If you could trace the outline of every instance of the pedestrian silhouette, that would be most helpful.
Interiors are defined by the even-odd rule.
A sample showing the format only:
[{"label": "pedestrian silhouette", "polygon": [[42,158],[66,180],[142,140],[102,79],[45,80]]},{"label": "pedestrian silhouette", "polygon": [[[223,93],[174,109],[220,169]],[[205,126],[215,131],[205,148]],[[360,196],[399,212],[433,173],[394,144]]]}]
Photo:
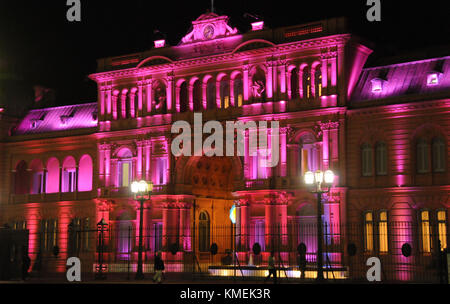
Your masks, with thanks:
[{"label": "pedestrian silhouette", "polygon": [[161,257],[161,252],[158,252],[155,257],[154,264],[155,274],[153,277],[153,281],[159,283],[161,283],[162,272],[163,272],[165,268],[164,266],[164,262]]},{"label": "pedestrian silhouette", "polygon": [[271,253],[268,259],[268,267],[269,273],[265,280],[265,283],[272,275],[274,280],[274,285],[277,281],[277,278],[275,264],[274,252],[272,250]]}]

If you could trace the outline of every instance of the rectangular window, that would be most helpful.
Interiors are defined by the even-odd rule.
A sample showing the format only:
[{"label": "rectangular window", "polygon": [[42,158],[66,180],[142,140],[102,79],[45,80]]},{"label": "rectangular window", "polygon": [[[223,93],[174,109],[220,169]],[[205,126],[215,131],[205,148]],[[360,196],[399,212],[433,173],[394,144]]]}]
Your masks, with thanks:
[{"label": "rectangular window", "polygon": [[388,228],[387,217],[387,213],[386,211],[382,211],[379,215],[379,225],[378,229],[379,237],[379,252],[382,253],[387,253],[388,251]]},{"label": "rectangular window", "polygon": [[224,107],[225,109],[229,107],[229,97],[227,96],[225,96],[224,101]]},{"label": "rectangular window", "polygon": [[440,244],[441,248],[440,249],[441,251],[447,248],[447,228],[446,215],[446,211],[442,210],[441,210],[437,212],[438,226],[438,232]]},{"label": "rectangular window", "polygon": [[424,253],[430,253],[431,251],[431,238],[430,231],[429,212],[427,211],[422,211],[421,214],[421,222],[422,242],[422,249]]},{"label": "rectangular window", "polygon": [[237,103],[238,107],[241,107],[243,103],[243,98],[242,94],[239,94],[238,97],[238,102]]},{"label": "rectangular window", "polygon": [[167,183],[167,158],[165,157],[160,157],[153,160],[153,164],[152,169],[153,167],[153,180],[155,185],[163,185]]},{"label": "rectangular window", "polygon": [[33,186],[32,193],[35,194],[40,194],[44,192],[43,185],[44,187],[44,173],[42,172],[36,172],[33,177]]},{"label": "rectangular window", "polygon": [[373,251],[373,236],[374,238],[373,229],[373,213],[371,212],[367,212],[365,215],[364,235],[365,237],[365,251]]},{"label": "rectangular window", "polygon": [[158,222],[153,224],[153,240],[154,240],[153,244],[154,252],[161,251],[162,249],[162,242],[163,234],[162,223],[160,222]]},{"label": "rectangular window", "polygon": [[75,192],[76,174],[75,170],[73,169],[65,169],[63,173],[63,184],[62,191],[65,192]]},{"label": "rectangular window", "polygon": [[118,162],[118,186],[121,187],[128,187],[130,184],[130,180],[132,176],[132,165],[131,160],[122,160]]}]

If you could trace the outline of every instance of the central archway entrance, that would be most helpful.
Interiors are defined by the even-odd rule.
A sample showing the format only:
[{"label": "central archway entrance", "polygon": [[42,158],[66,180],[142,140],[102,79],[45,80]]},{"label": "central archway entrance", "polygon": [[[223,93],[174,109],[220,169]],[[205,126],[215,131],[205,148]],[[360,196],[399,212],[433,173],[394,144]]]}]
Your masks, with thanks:
[{"label": "central archway entrance", "polygon": [[195,203],[192,210],[192,221],[191,226],[194,230],[195,236],[194,243],[195,249],[198,259],[202,262],[210,259],[211,257],[209,250],[213,243],[217,244],[219,255],[225,254],[225,252],[233,249],[232,234],[232,226],[229,216],[229,211],[233,204],[233,199],[232,192],[236,183],[242,178],[240,160],[233,157],[218,157],[220,156],[209,157],[205,156],[199,157],[194,156],[189,158],[184,168],[184,181],[185,191],[195,196]]}]

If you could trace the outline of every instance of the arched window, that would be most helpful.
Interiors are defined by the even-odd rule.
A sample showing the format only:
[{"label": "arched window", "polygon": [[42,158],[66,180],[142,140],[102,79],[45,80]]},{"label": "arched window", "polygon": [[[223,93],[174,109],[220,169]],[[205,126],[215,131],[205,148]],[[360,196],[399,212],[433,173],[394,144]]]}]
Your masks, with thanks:
[{"label": "arched window", "polygon": [[362,176],[372,176],[373,172],[373,152],[372,147],[369,143],[364,143],[361,147],[361,160]]},{"label": "arched window", "polygon": [[199,251],[201,252],[205,252],[209,251],[210,247],[210,221],[208,213],[206,211],[202,211],[199,215]]},{"label": "arched window", "polygon": [[302,176],[308,171],[315,171],[320,169],[320,149],[315,138],[312,134],[308,133],[301,136],[299,146],[300,144],[299,155],[299,164],[300,176]]},{"label": "arched window", "polygon": [[14,193],[17,194],[28,194],[30,190],[29,187],[29,175],[27,169],[27,164],[26,162],[22,160],[17,165],[15,169],[14,176]]},{"label": "arched window", "polygon": [[421,231],[422,251],[425,253],[430,253],[431,251],[431,233],[430,224],[429,211],[425,210],[420,211],[420,227]]},{"label": "arched window", "polygon": [[374,237],[373,226],[374,228],[373,217],[373,212],[369,211],[364,214],[364,247],[365,251],[369,252],[373,251]]},{"label": "arched window", "polygon": [[38,159],[36,159],[31,162],[30,166],[31,172],[31,194],[37,194],[44,193],[45,191],[44,187],[45,183],[45,177],[43,168],[42,161]]},{"label": "arched window", "polygon": [[387,253],[388,251],[388,226],[387,215],[387,211],[381,211],[379,214],[378,230],[379,240],[379,252],[382,253]]},{"label": "arched window", "polygon": [[123,148],[119,151],[118,155],[117,168],[117,179],[118,177],[117,183],[118,187],[127,187],[130,185],[132,177],[132,152],[127,148]]},{"label": "arched window", "polygon": [[311,98],[311,76],[310,71],[308,66],[305,66],[302,72],[302,76],[303,98]]},{"label": "arched window", "polygon": [[291,99],[295,99],[299,97],[299,83],[298,70],[299,69],[295,68],[291,70],[290,75],[290,83]]},{"label": "arched window", "polygon": [[438,229],[438,233],[440,244],[440,249],[441,251],[447,248],[447,215],[445,210],[439,210],[437,211]]},{"label": "arched window", "polygon": [[213,78],[211,78],[207,81],[206,86],[206,93],[207,109],[215,109],[217,108],[216,93],[216,86],[215,82]]},{"label": "arched window", "polygon": [[240,107],[243,105],[243,84],[242,75],[240,74],[234,78],[233,83],[234,103],[235,106]]},{"label": "arched window", "polygon": [[429,172],[430,168],[430,163],[429,146],[428,142],[424,139],[419,139],[417,143],[416,150],[417,155],[416,153],[417,160],[416,158],[417,168],[417,172],[420,173],[425,173]]},{"label": "arched window", "polygon": [[153,84],[153,107],[151,107],[157,111],[157,113],[164,113],[166,112],[166,108],[167,96],[166,86],[163,81],[155,81]]},{"label": "arched window", "polygon": [[253,102],[264,102],[266,99],[266,78],[264,70],[258,67],[257,66],[252,77],[250,87],[252,99]]},{"label": "arched window", "polygon": [[445,172],[445,164],[446,152],[445,143],[443,139],[439,137],[433,139],[432,144],[432,156],[433,168],[433,172]]},{"label": "arched window", "polygon": [[64,160],[62,174],[63,172],[62,181],[62,192],[75,192],[76,188],[76,164],[75,160],[71,155]]},{"label": "arched window", "polygon": [[92,158],[87,153],[80,158],[79,165],[78,191],[91,191],[92,189],[93,167]]},{"label": "arched window", "polygon": [[179,94],[180,102],[180,112],[184,112],[188,111],[189,107],[189,101],[188,90],[188,86],[186,81],[184,81],[180,86],[180,96]]},{"label": "arched window", "polygon": [[201,84],[199,80],[196,80],[193,85],[193,102],[194,112],[198,112],[203,110],[202,95],[202,89]]},{"label": "arched window", "polygon": [[386,175],[387,173],[387,151],[386,144],[383,142],[378,142],[375,147],[375,151],[376,169],[376,174],[379,175]]},{"label": "arched window", "polygon": [[230,106],[230,90],[229,81],[228,77],[224,76],[225,77],[222,77],[219,83],[220,87],[220,93],[221,107],[226,109],[227,108]]},{"label": "arched window", "polygon": [[59,192],[60,178],[60,167],[58,159],[54,157],[51,157],[47,162],[46,168],[47,168],[46,189],[46,193],[55,193]]},{"label": "arched window", "polygon": [[321,65],[317,65],[315,68],[314,77],[314,87],[315,97],[319,97],[322,96],[322,78]]}]

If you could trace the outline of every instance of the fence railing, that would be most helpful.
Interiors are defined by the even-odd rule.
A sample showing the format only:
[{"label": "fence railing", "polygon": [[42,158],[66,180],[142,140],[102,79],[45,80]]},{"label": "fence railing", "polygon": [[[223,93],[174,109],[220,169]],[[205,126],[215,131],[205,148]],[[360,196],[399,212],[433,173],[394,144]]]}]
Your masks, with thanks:
[{"label": "fence railing", "polygon": [[[372,223],[337,225],[323,223],[323,235],[319,240],[317,232],[317,225],[310,218],[300,222],[269,226],[251,222],[246,226],[216,226],[206,222],[196,223],[195,228],[165,227],[155,225],[143,228],[143,273],[150,273],[154,271],[154,258],[156,252],[162,252],[166,272],[176,272],[191,276],[220,276],[224,278],[263,277],[268,274],[268,256],[273,255],[279,277],[289,279],[314,279],[317,274],[317,242],[322,241],[324,276],[330,280],[348,280],[365,281],[368,269],[367,260],[371,257],[377,257],[381,263],[381,276],[383,282],[423,282],[438,283],[446,280],[446,256],[449,234],[442,226],[432,225],[423,226],[407,222]],[[83,272],[94,276],[99,270],[99,262],[103,266],[102,270],[108,274],[117,273],[127,277],[136,272],[139,252],[139,230],[134,225],[133,221],[112,224],[101,233],[95,229],[69,229],[63,232],[58,231],[29,233],[28,252],[32,260],[31,269],[33,274],[44,278],[52,273],[65,271],[67,257],[80,257]]]}]

